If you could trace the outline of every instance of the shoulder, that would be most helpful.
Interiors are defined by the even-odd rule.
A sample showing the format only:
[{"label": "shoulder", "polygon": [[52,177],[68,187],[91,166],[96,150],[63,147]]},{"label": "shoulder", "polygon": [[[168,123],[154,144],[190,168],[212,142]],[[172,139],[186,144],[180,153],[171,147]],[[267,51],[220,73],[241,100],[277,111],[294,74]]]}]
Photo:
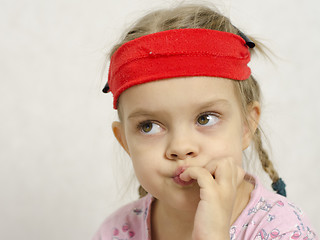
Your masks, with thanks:
[{"label": "shoulder", "polygon": [[148,194],[148,195],[138,200],[128,204],[122,207],[113,213],[107,218],[103,222],[92,240],[127,239],[145,239],[148,233],[149,223],[149,217],[150,207],[153,200],[152,196]]},{"label": "shoulder", "polygon": [[263,187],[256,178],[254,179],[255,187],[251,195],[251,198],[247,206],[241,214],[231,229],[231,232],[237,232],[242,236],[241,239],[302,239],[306,240],[311,239],[318,239],[314,232],[309,220],[303,211],[297,206],[284,197],[268,190]]}]

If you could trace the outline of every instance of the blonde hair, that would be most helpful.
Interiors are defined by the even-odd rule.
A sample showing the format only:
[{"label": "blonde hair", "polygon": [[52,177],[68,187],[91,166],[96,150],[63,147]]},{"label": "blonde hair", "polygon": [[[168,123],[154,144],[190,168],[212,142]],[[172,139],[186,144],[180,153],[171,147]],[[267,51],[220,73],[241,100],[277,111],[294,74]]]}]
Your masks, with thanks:
[{"label": "blonde hair", "polygon": [[[110,59],[114,52],[122,45],[127,42],[142,36],[157,32],[174,29],[191,28],[201,28],[210,29],[228,32],[240,35],[238,29],[234,26],[232,24],[228,18],[224,16],[215,8],[197,4],[183,4],[173,8],[157,10],[146,15],[133,24],[127,31],[120,42],[113,47],[110,52],[108,57]],[[260,88],[258,83],[252,75],[245,81],[233,81],[234,83],[235,89],[241,103],[241,108],[244,119],[248,124],[248,116],[247,107],[255,101],[261,102]],[[270,177],[273,183],[277,182],[279,178],[278,174],[269,158],[267,152],[264,148],[262,142],[261,129],[259,125],[253,135],[254,148],[258,155],[263,169]],[[260,52],[265,55],[262,44],[254,40],[256,45],[255,50],[249,50],[253,53],[258,50]],[[139,194],[141,198],[147,194],[141,185],[139,188]],[[120,105],[118,111],[120,122],[121,120]]]}]

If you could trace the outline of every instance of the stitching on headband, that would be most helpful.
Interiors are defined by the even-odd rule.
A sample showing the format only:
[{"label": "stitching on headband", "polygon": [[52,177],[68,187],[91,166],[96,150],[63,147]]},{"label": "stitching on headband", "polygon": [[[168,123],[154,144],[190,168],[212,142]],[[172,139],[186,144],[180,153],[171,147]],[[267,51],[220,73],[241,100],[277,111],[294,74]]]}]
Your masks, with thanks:
[{"label": "stitching on headband", "polygon": [[163,54],[159,54],[155,53],[144,55],[138,56],[140,57],[133,58],[125,62],[120,66],[119,65],[118,69],[112,74],[115,75],[126,65],[135,61],[137,61],[141,59],[148,58],[151,56],[157,57],[175,56],[184,56],[188,57],[199,56],[207,56],[217,58],[221,58],[219,57],[231,59],[244,60],[251,56],[249,54],[244,57],[236,57],[229,55],[221,55],[213,54],[209,52],[171,52],[173,53]]}]

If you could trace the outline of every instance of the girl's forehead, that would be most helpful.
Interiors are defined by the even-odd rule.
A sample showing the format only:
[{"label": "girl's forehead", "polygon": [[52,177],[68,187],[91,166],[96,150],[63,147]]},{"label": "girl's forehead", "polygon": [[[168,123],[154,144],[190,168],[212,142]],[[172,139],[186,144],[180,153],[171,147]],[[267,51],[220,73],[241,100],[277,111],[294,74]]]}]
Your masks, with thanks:
[{"label": "girl's forehead", "polygon": [[166,79],[137,85],[126,90],[121,95],[120,99],[121,109],[129,111],[133,108],[145,108],[149,109],[156,108],[172,108],[176,107],[185,108],[197,107],[200,105],[210,104],[210,102],[228,102],[231,104],[236,104],[237,100],[234,88],[233,80],[221,78],[197,76],[198,77],[183,77]]}]

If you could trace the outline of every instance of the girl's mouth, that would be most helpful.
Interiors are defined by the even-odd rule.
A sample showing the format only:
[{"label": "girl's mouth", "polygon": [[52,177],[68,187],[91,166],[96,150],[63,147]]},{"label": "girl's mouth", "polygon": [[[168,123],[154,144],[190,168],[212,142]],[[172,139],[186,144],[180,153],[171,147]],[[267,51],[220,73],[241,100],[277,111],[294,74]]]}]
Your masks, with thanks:
[{"label": "girl's mouth", "polygon": [[196,180],[192,179],[188,181],[185,181],[180,178],[180,175],[188,168],[185,166],[183,167],[181,167],[177,168],[173,177],[173,181],[179,185],[182,186],[187,186],[192,184],[192,183]]}]

